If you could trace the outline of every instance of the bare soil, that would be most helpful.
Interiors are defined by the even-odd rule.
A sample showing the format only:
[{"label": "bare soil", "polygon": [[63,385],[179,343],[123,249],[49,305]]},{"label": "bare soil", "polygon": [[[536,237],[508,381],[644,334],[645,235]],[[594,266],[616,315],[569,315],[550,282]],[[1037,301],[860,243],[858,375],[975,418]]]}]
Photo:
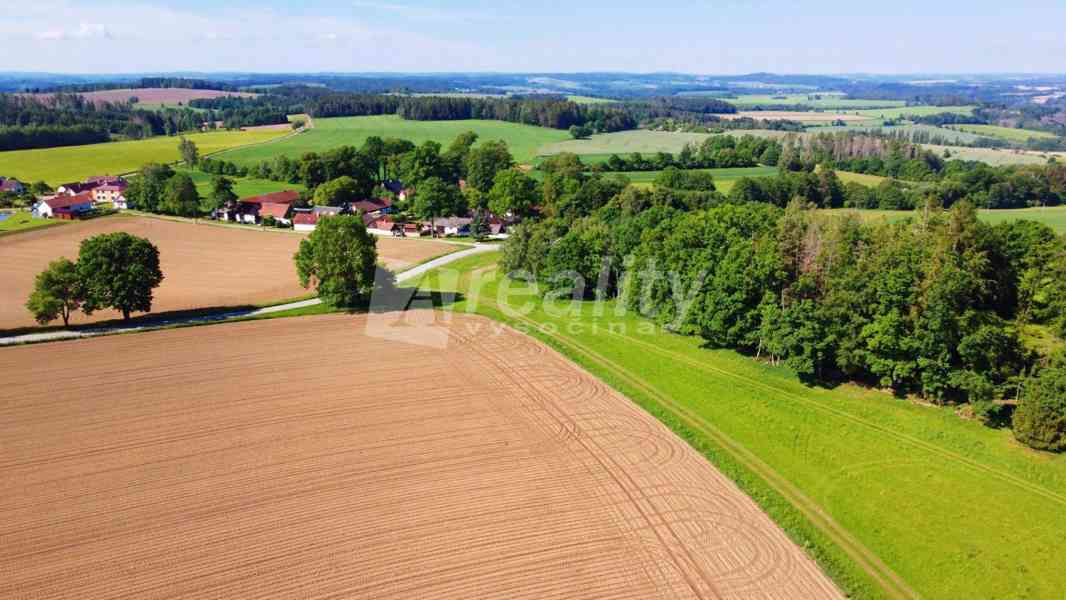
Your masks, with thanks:
[{"label": "bare soil", "polygon": [[[142,217],[109,217],[0,237],[0,271],[4,280],[0,290],[0,330],[37,326],[25,304],[32,290],[36,275],[47,267],[48,263],[60,257],[76,260],[80,241],[94,235],[122,231],[149,239],[160,249],[164,282],[155,290],[153,313],[192,309],[254,305],[290,299],[310,294],[298,284],[293,257],[303,236],[293,232],[189,223]],[[379,259],[387,268],[397,271],[454,250],[457,246],[433,241],[378,238]],[[99,311],[89,317],[79,312],[72,317],[72,324],[104,321],[122,317],[114,311]]]},{"label": "bare soil", "polygon": [[480,318],[456,315],[446,328],[432,312],[415,311],[403,327],[382,316],[327,315],[154,332],[0,350],[0,447],[0,480],[5,486],[0,502],[0,598],[232,598],[519,599],[586,598],[815,599],[843,597],[809,559],[738,488],[656,420],[542,344]]}]

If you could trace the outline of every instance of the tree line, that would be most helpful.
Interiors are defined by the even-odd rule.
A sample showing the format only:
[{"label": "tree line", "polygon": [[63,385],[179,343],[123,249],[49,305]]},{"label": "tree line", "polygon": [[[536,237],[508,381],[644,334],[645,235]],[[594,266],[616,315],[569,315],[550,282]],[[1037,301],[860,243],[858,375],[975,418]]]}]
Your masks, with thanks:
[{"label": "tree line", "polygon": [[1019,326],[1032,323],[1066,337],[1066,243],[1045,225],[1021,220],[993,226],[979,221],[972,203],[960,202],[946,210],[933,207],[899,223],[866,223],[854,216],[837,216],[812,210],[809,195],[840,196],[832,172],[783,174],[780,182],[808,188],[788,190],[785,206],[743,199],[744,191],[725,197],[703,182],[672,175],[651,191],[629,187],[612,177],[585,173],[568,157],[557,157],[549,167],[539,200],[543,218],[514,227],[504,249],[503,267],[515,277],[534,280],[542,292],[588,298],[612,298],[675,332],[702,337],[710,346],[735,349],[769,361],[784,363],[812,382],[861,381],[946,404],[958,404],[989,423],[1009,422],[1009,404],[1019,404],[1012,420],[1016,437],[1035,448],[1066,449],[1066,411],[1061,394],[1066,353],[1040,357],[1021,342]]}]

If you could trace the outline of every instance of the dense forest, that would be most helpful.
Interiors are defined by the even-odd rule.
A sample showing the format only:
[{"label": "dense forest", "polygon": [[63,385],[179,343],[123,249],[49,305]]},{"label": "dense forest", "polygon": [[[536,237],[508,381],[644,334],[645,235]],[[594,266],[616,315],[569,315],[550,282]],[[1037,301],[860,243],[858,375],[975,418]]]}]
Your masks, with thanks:
[{"label": "dense forest", "polygon": [[896,224],[866,224],[856,216],[841,217],[812,210],[815,196],[826,205],[843,204],[845,193],[832,171],[785,173],[778,179],[745,181],[781,191],[778,199],[748,198],[748,185],[737,185],[729,198],[715,192],[707,174],[689,178],[680,169],[660,177],[653,192],[574,168],[572,156],[553,159],[541,188],[542,217],[514,229],[505,247],[504,268],[515,277],[535,280],[544,292],[588,298],[613,298],[675,332],[702,337],[712,347],[733,348],[766,360],[785,363],[810,382],[860,381],[945,404],[963,404],[974,415],[992,424],[1008,421],[1011,402],[1020,403],[1014,423],[1017,438],[1037,448],[1066,449],[1066,414],[1031,404],[1045,401],[1025,395],[1024,389],[1041,389],[1043,376],[1053,377],[1066,356],[1040,357],[1022,343],[1019,325],[1034,324],[1066,336],[1066,244],[1045,225],[1022,221],[992,226],[978,221],[973,205],[962,200],[948,210],[934,207]]}]

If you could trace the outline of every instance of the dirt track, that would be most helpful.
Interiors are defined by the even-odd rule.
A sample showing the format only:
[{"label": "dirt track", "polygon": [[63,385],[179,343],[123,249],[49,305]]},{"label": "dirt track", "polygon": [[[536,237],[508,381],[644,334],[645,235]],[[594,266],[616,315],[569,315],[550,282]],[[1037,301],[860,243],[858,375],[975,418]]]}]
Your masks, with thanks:
[{"label": "dirt track", "polygon": [[367,335],[375,330],[364,317],[326,316],[213,326],[0,350],[0,368],[7,382],[0,390],[0,477],[5,489],[0,504],[0,597],[53,598],[398,598],[840,598],[839,594],[806,556],[742,493],[661,424],[541,344],[478,318],[459,316],[449,329],[416,329],[441,334],[447,348],[405,344]]},{"label": "dirt track", "polygon": [[[97,234],[123,231],[149,239],[159,247],[165,279],[155,293],[153,312],[257,304],[290,299],[309,294],[298,283],[293,258],[302,236],[295,233],[188,223],[141,217],[110,217],[0,237],[0,269],[4,283],[0,291],[0,330],[36,326],[25,306],[36,276],[51,261],[63,256],[76,261],[79,241]],[[378,238],[379,259],[390,269],[398,270],[454,250],[458,247],[429,241]],[[121,317],[112,311],[100,311],[88,317],[79,312],[73,316],[72,323],[97,322]]]}]

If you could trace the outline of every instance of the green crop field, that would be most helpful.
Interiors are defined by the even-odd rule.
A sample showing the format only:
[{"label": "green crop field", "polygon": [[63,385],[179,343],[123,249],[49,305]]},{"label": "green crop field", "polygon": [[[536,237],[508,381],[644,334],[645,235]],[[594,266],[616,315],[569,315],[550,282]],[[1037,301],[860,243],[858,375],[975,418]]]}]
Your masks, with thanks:
[{"label": "green crop field", "polygon": [[843,183],[855,182],[870,187],[876,187],[889,178],[874,175],[850,172],[846,171],[836,171],[837,176]]},{"label": "green crop field", "polygon": [[[1046,224],[1060,234],[1066,234],[1066,206],[1042,208],[979,210],[978,215],[981,220],[993,224],[1016,220],[1030,220]],[[914,211],[870,210],[838,209],[829,209],[825,212],[837,214],[853,213],[868,221],[884,219],[889,222],[895,222],[914,215]],[[843,177],[840,171],[838,175]]]},{"label": "green crop field", "polygon": [[[170,163],[180,160],[178,149],[179,138],[160,136],[143,140],[54,148],[0,152],[0,173],[28,182],[43,181],[55,186],[97,175],[115,175],[133,172],[148,162]],[[224,131],[190,134],[185,137],[196,143],[202,156],[230,148],[266,142],[288,134],[285,130],[253,130],[249,131]]]},{"label": "green crop field", "polygon": [[619,316],[612,302],[596,311],[592,302],[541,302],[516,281],[502,287],[492,263],[497,257],[487,254],[450,265],[448,272],[464,274],[456,279],[426,280],[427,288],[462,292],[462,301],[451,306],[507,322],[554,346],[665,423],[743,488],[855,598],[1004,598],[1059,599],[1066,586],[1062,558],[1066,543],[1066,455],[1039,454],[1018,445],[1007,429],[994,429],[957,417],[951,409],[920,405],[880,391],[849,385],[826,388],[804,386],[791,371],[729,351],[706,349],[702,340],[670,334],[633,314]]},{"label": "green crop field", "polygon": [[361,146],[368,137],[374,136],[406,139],[418,144],[428,141],[436,141],[446,147],[461,133],[471,131],[477,133],[480,141],[502,140],[507,143],[516,160],[521,163],[532,161],[540,146],[570,138],[570,134],[565,131],[500,121],[481,120],[433,121],[404,120],[394,115],[380,116],[350,117],[315,119],[313,129],[292,138],[272,144],[226,152],[220,158],[247,166],[282,155],[294,158],[308,152],[321,152],[346,145]]},{"label": "green crop field", "polygon": [[[234,182],[234,191],[238,197],[242,198],[275,192],[290,190],[304,191],[305,186],[298,184],[292,184],[261,179],[230,177]],[[179,170],[189,175],[195,184],[200,195],[205,197],[210,194],[213,175],[201,171],[186,169]]]},{"label": "green crop field", "polygon": [[1034,130],[1010,128],[991,125],[953,125],[952,128],[962,131],[985,136],[999,138],[1010,141],[1023,143],[1030,139],[1053,139],[1057,137],[1053,134],[1048,132]]}]

